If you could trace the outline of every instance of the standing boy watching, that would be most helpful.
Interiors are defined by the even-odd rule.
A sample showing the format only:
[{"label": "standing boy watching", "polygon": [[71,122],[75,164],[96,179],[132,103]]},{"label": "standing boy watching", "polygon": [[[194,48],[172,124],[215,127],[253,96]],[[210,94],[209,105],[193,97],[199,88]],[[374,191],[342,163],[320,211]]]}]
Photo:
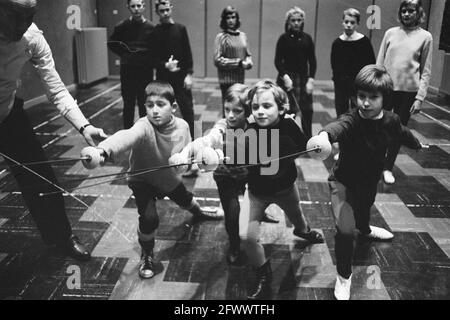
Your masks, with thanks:
[{"label": "standing boy watching", "polygon": [[139,111],[139,117],[143,117],[146,115],[145,102],[145,89],[148,83],[153,80],[153,68],[151,46],[153,42],[151,38],[154,27],[143,15],[145,8],[145,2],[142,0],[127,0],[127,7],[130,12],[130,17],[120,22],[115,28],[108,42],[108,47],[121,58],[120,74],[121,84],[121,91],[124,103],[123,116],[123,123],[124,129],[131,128],[134,122],[135,108],[137,100]]},{"label": "standing boy watching", "polygon": [[179,105],[182,116],[189,126],[191,137],[194,137],[194,113],[192,93],[191,89],[192,87],[193,61],[191,49],[187,31],[184,25],[174,22],[172,15],[173,6],[169,0],[156,0],[155,5],[156,12],[161,22],[155,28],[155,42],[158,46],[157,51],[157,80],[166,81],[173,87],[175,94],[175,99]]}]

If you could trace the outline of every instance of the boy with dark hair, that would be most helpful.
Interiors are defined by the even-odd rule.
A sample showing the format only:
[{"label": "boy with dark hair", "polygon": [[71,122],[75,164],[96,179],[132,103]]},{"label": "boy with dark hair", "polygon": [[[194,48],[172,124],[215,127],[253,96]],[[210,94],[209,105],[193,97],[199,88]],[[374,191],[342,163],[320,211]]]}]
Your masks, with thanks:
[{"label": "boy with dark hair", "polygon": [[[129,129],[119,131],[101,143],[95,148],[88,148],[82,151],[82,155],[88,155],[93,159],[101,159],[96,162],[91,161],[83,162],[87,168],[92,169],[108,160],[114,160],[118,155],[130,150],[130,170],[134,171],[167,165],[170,157],[174,154],[181,151],[191,140],[187,123],[182,119],[174,116],[177,106],[173,89],[168,83],[155,81],[149,84],[146,89],[146,104],[147,116],[140,119]],[[155,237],[159,222],[158,213],[156,209],[156,200],[167,196],[182,208],[187,210],[193,214],[195,219],[204,219],[215,218],[204,213],[191,193],[187,191],[178,172],[184,168],[173,168],[155,171],[129,177],[129,186],[132,190],[135,197],[139,215],[138,237],[142,250],[139,272],[140,277],[146,279],[154,277],[155,268],[153,258],[153,251],[155,243]]]},{"label": "boy with dark hair", "polygon": [[[370,215],[370,209],[374,203],[378,184],[382,173],[385,160],[385,155],[389,144],[395,142],[414,149],[421,149],[421,144],[412,134],[407,127],[402,125],[398,116],[390,111],[383,110],[383,105],[388,101],[393,89],[393,83],[391,78],[384,67],[375,65],[368,65],[361,70],[354,81],[357,92],[357,108],[341,116],[338,120],[327,125],[320,133],[309,140],[306,148],[312,148],[318,146],[323,150],[331,149],[330,143],[339,142],[340,148],[340,155],[332,170],[329,180],[332,207],[337,231],[335,238],[335,251],[337,263],[337,277],[334,294],[337,300],[348,300],[350,296],[350,290],[352,274],[352,262],[354,246],[354,232],[357,228],[362,235],[371,239],[387,240],[393,238],[392,234],[387,230],[369,225]],[[311,153],[313,157],[320,154]]]}]

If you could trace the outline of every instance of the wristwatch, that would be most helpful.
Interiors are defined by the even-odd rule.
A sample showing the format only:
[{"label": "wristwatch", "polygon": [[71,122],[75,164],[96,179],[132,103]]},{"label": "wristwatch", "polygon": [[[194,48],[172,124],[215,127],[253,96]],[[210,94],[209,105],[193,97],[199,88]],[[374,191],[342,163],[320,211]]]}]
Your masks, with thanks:
[{"label": "wristwatch", "polygon": [[89,123],[85,125],[80,128],[79,131],[80,134],[84,134],[83,133],[86,127],[91,126],[93,125]]}]

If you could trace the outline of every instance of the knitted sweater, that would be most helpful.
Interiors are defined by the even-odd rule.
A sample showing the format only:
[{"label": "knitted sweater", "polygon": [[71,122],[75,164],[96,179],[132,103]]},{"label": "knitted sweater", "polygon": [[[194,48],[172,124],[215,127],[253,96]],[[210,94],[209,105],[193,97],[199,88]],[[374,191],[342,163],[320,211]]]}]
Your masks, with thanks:
[{"label": "knitted sweater", "polygon": [[[173,154],[181,151],[191,140],[188,124],[182,119],[175,117],[167,124],[161,127],[155,126],[145,117],[138,120],[131,129],[119,131],[112,136],[100,143],[98,147],[105,150],[113,160],[119,154],[131,150],[130,159],[130,170],[132,171],[151,168],[159,166],[168,165],[168,160]],[[181,182],[181,176],[172,168],[135,176],[130,176],[129,181],[131,182],[135,181],[149,184],[162,193],[168,193],[174,190]]]},{"label": "knitted sweater", "polygon": [[252,55],[251,54],[248,48],[248,42],[246,34],[240,31],[233,32],[231,31],[220,32],[216,37],[215,42],[214,62],[218,70],[219,84],[225,84],[244,83],[245,71],[241,65],[241,61]]},{"label": "knitted sweater", "polygon": [[296,32],[287,32],[280,36],[276,46],[275,61],[275,65],[280,77],[284,76],[287,73],[298,73],[303,77],[307,78],[309,77],[314,78],[316,72],[317,64],[314,45],[313,41],[310,35],[304,32],[294,33]]},{"label": "knitted sweater", "polygon": [[327,125],[323,130],[329,134],[330,143],[339,142],[340,149],[339,160],[335,163],[329,180],[337,180],[349,188],[372,186],[377,184],[380,178],[384,165],[386,152],[388,145],[395,141],[413,149],[420,149],[422,144],[415,138],[409,129],[401,124],[398,115],[388,111],[384,111],[383,117],[377,120],[365,119],[361,117],[358,110],[355,109],[343,115],[337,120]]},{"label": "knitted sweater", "polygon": [[373,48],[369,39],[365,36],[360,39],[353,41],[345,41],[338,37],[332,44],[331,57],[331,64],[333,72],[333,80],[338,81],[344,79],[348,79],[353,81],[358,73],[364,66],[375,63],[375,56]]},{"label": "knitted sweater", "polygon": [[394,81],[394,91],[417,92],[416,99],[423,101],[426,96],[431,73],[432,57],[432,45],[433,39],[431,33],[419,27],[412,30],[409,30],[402,27],[395,27],[386,31],[380,49],[377,60],[377,64],[384,65]]}]

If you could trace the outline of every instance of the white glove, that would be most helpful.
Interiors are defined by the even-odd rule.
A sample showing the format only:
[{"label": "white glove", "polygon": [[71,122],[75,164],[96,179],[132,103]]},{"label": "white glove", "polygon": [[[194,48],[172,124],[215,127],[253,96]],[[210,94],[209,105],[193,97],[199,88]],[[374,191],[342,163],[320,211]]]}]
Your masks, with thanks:
[{"label": "white glove", "polygon": [[220,163],[223,162],[223,151],[222,154],[222,159],[217,151],[209,147],[204,147],[197,155],[196,160],[199,168],[204,170],[207,171],[211,171],[215,170]]},{"label": "white glove", "polygon": [[88,159],[83,159],[82,162],[83,166],[88,169],[93,169],[99,166],[104,165],[105,162],[107,157],[107,153],[102,149],[90,146],[82,149],[81,153],[81,157],[83,158],[87,158]]},{"label": "white glove", "polygon": [[293,89],[293,82],[291,78],[290,78],[288,74],[286,74],[283,76],[284,84],[287,92],[288,91],[289,91]]},{"label": "white glove", "polygon": [[328,158],[331,153],[332,148],[328,138],[328,134],[325,132],[323,132],[318,135],[311,137],[307,143],[307,150],[318,147],[319,149],[314,151],[310,153],[310,155],[313,159],[324,160]]},{"label": "white glove", "polygon": [[188,169],[188,165],[185,164],[189,163],[189,161],[187,157],[181,153],[175,153],[170,157],[168,161],[170,165],[178,165],[175,167],[174,168],[178,174],[181,174],[187,171]]}]

